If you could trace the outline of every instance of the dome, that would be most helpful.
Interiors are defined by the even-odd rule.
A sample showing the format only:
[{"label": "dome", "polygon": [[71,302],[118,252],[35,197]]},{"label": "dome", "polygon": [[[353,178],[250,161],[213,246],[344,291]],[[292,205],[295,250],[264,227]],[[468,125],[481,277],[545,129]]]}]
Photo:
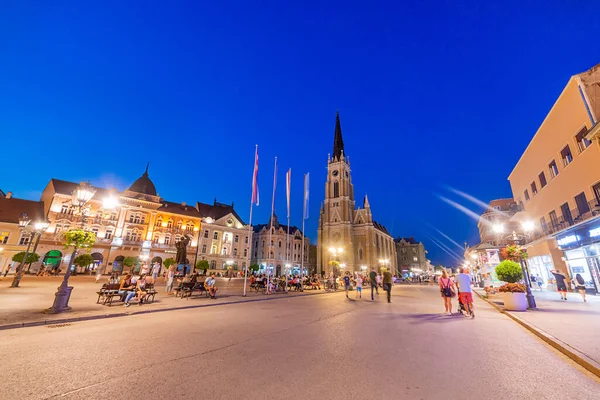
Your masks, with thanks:
[{"label": "dome", "polygon": [[145,194],[155,196],[157,196],[157,192],[154,183],[150,179],[148,175],[148,164],[145,171],[143,175],[139,178],[130,186],[128,190],[133,192]]}]

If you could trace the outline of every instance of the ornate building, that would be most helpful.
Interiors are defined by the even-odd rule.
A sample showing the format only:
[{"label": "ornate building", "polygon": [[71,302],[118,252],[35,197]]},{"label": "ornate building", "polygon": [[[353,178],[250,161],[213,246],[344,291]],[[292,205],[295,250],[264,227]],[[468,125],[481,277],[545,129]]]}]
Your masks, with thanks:
[{"label": "ornate building", "polygon": [[[289,226],[289,234],[287,225],[281,225],[278,220],[275,214],[273,220],[272,235],[270,232],[271,224],[271,220],[266,224],[255,225],[252,246],[252,263],[259,265],[261,271],[268,272],[277,275],[281,275],[286,272],[295,274],[299,274],[302,264],[302,246],[304,246],[304,269],[303,273],[307,273],[313,269],[310,263],[310,239],[303,235],[302,231],[296,226]],[[269,239],[271,239],[271,245],[269,245]],[[286,253],[286,242],[288,249]]]},{"label": "ornate building", "polygon": [[328,262],[337,259],[341,264],[342,270],[359,272],[374,267],[379,268],[388,266],[395,275],[397,268],[397,260],[394,240],[385,227],[373,220],[370,204],[367,195],[364,196],[363,207],[355,208],[354,188],[352,183],[349,159],[345,156],[339,114],[336,114],[336,122],[334,136],[333,156],[328,156],[328,171],[325,186],[325,199],[321,206],[318,230],[317,273],[328,272],[333,269]]},{"label": "ornate building", "polygon": [[407,238],[397,238],[395,241],[399,271],[403,274],[411,272],[417,273],[430,272],[430,264],[426,257],[427,252],[424,247],[423,243],[416,240],[412,236]]}]

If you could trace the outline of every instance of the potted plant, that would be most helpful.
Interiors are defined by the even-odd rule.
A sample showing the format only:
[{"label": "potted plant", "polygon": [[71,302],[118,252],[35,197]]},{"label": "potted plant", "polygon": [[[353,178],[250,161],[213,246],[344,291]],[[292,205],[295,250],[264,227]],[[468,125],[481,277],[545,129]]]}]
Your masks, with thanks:
[{"label": "potted plant", "polygon": [[504,285],[499,288],[499,292],[502,293],[505,308],[510,311],[524,311],[527,309],[526,288],[524,284],[517,283],[523,279],[523,275],[521,267],[517,262],[510,260],[503,260],[496,268],[496,273],[499,280],[506,282]]}]

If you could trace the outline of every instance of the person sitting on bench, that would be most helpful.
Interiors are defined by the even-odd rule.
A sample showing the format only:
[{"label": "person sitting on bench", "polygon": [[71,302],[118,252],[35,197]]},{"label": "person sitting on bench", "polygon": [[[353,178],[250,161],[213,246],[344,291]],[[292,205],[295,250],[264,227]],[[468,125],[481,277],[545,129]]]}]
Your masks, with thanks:
[{"label": "person sitting on bench", "polygon": [[135,286],[132,280],[132,275],[128,273],[125,277],[121,280],[119,288],[119,295],[121,296],[121,300],[124,301],[126,306],[128,306],[128,302],[131,298],[135,296],[136,291],[135,290]]},{"label": "person sitting on bench", "polygon": [[[145,292],[146,286],[146,275],[142,274],[138,280],[137,279],[136,291],[138,299],[138,303],[140,306],[143,304],[143,300],[147,294],[146,290]],[[129,304],[127,299],[126,306],[130,305]]]},{"label": "person sitting on bench", "polygon": [[209,294],[212,299],[216,299],[216,293],[218,289],[216,286],[215,274],[213,273],[212,273],[209,278],[206,279],[204,283],[205,288],[208,290]]}]

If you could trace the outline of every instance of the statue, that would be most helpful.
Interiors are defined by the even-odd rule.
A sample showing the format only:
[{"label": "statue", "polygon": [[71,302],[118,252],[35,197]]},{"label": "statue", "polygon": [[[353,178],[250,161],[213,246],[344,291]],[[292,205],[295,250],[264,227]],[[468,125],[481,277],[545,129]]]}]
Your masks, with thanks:
[{"label": "statue", "polygon": [[179,265],[184,265],[188,263],[186,251],[186,249],[192,238],[188,235],[184,235],[180,241],[175,244],[177,250],[175,262]]}]

